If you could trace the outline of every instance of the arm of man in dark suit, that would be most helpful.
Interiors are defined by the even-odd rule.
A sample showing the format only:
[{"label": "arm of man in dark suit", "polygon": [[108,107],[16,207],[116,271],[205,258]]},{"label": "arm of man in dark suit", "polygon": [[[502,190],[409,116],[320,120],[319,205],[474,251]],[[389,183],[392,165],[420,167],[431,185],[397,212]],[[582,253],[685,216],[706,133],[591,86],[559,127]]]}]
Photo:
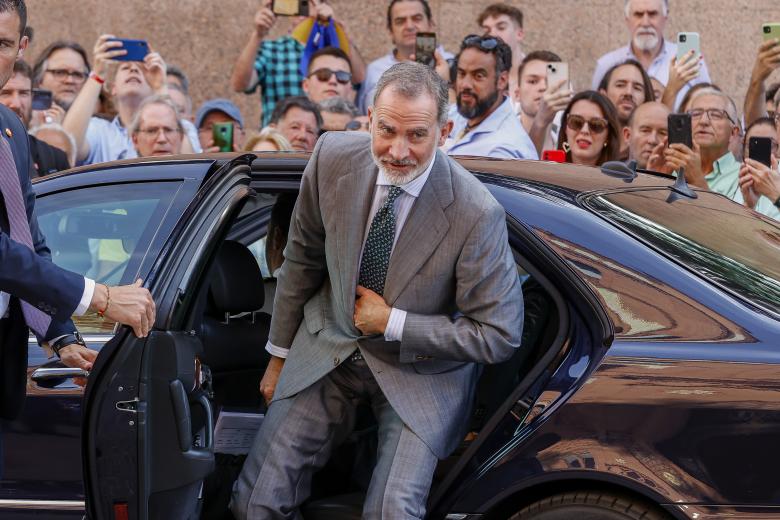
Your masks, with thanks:
[{"label": "arm of man in dark suit", "polygon": [[274,308],[269,339],[275,347],[289,348],[303,318],[303,306],[322,285],[327,271],[325,253],[325,230],[320,209],[318,163],[321,150],[329,134],[325,134],[318,142],[304,171],[300,190],[290,224],[290,228],[287,245],[284,250],[284,262],[277,278],[277,287],[274,300]]},{"label": "arm of man in dark suit", "polygon": [[493,202],[477,220],[466,241],[456,264],[456,305],[459,313],[456,317],[441,315],[426,315],[407,313],[400,349],[400,361],[407,363],[417,361],[419,356],[445,360],[484,363],[498,363],[509,359],[520,345],[523,325],[523,302],[521,286],[516,267],[508,242],[505,212],[499,204]]}]

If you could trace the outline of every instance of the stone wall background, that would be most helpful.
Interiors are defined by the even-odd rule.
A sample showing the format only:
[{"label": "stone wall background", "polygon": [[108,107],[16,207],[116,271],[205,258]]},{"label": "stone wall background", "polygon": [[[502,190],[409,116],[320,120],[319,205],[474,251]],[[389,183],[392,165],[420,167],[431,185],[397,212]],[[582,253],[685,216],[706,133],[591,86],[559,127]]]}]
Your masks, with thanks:
[{"label": "stone wall background", "polygon": [[[233,63],[247,39],[260,0],[28,0],[29,22],[35,29],[35,40],[26,57],[32,63],[40,50],[53,40],[64,38],[78,41],[90,52],[99,34],[109,32],[121,37],[147,39],[167,62],[182,67],[191,79],[191,91],[195,108],[210,97],[228,97],[238,104],[249,126],[258,124],[260,113],[257,97],[233,93],[229,89],[229,78]],[[736,97],[737,104],[741,107],[758,45],[761,41],[760,29],[763,22],[780,22],[780,0],[672,0],[666,35],[671,39],[678,31],[695,31],[701,34],[702,50],[714,82]],[[569,62],[576,89],[583,89],[589,86],[596,59],[605,52],[628,43],[622,0],[507,0],[525,13],[525,50],[548,49],[556,52]],[[387,53],[391,45],[385,22],[387,0],[331,0],[338,18],[343,20],[367,62]],[[464,35],[478,31],[476,16],[491,0],[430,0],[440,42],[450,51],[456,50]],[[281,18],[270,36],[283,35],[290,27]],[[772,78],[780,81],[780,73]]]}]

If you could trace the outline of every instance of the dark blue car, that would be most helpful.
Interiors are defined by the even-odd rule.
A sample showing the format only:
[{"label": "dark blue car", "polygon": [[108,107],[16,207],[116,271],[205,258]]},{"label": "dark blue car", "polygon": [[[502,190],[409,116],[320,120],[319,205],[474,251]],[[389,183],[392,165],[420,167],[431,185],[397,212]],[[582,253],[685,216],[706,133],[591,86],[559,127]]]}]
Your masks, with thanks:
[{"label": "dark blue car", "polygon": [[[643,172],[636,176],[553,163],[463,159],[463,164],[483,181],[506,209],[509,238],[523,285],[526,313],[522,348],[506,363],[486,367],[480,380],[470,430],[460,449],[439,464],[430,498],[431,519],[703,519],[780,517],[780,225],[718,195],[697,189],[694,198],[672,189],[673,179]],[[158,313],[154,332],[144,340],[91,315],[76,320],[89,345],[101,351],[84,396],[69,376],[76,375],[30,341],[28,395],[23,415],[2,425],[3,468],[0,489],[0,518],[15,518],[165,519],[224,518],[231,483],[241,464],[240,456],[215,455],[213,429],[221,409],[263,410],[257,386],[268,358],[264,350],[272,309],[274,280],[265,255],[268,224],[277,201],[296,195],[307,156],[294,154],[227,155],[112,163],[73,171],[36,182],[38,217],[57,264],[108,284],[129,283],[142,276],[155,297]],[[372,459],[373,425],[368,413],[355,433],[319,475],[303,514],[307,519],[357,518]]]}]

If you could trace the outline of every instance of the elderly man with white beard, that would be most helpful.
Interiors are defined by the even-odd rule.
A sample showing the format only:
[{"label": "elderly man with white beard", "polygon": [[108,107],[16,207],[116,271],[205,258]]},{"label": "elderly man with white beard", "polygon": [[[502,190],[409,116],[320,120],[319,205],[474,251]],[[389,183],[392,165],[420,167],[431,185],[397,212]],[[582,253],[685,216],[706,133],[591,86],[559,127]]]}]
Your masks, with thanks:
[{"label": "elderly man with white beard", "polygon": [[[631,37],[629,45],[614,50],[604,55],[598,60],[592,81],[592,89],[596,91],[605,73],[619,63],[632,59],[638,61],[645,69],[650,77],[657,78],[664,86],[668,84],[671,70],[676,64],[677,45],[664,39],[664,30],[668,20],[669,0],[625,0],[625,13],[626,21]],[[705,61],[701,59],[698,68],[698,74],[679,90],[676,106],[692,85],[711,81]],[[681,60],[680,69],[686,66],[687,60]],[[687,70],[681,75],[687,77]],[[675,77],[681,74],[679,70]]]}]

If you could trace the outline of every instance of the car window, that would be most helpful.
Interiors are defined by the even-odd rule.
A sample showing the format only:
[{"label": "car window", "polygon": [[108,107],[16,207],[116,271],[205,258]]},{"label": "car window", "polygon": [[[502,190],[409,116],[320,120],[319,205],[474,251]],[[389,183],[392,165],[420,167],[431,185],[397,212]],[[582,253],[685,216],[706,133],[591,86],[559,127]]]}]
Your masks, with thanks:
[{"label": "car window", "polygon": [[720,286],[749,302],[780,315],[780,223],[757,214],[714,193],[698,192],[698,199],[692,200],[683,198],[668,202],[670,192],[665,190],[644,190],[592,196],[586,200],[587,204],[603,216]]},{"label": "car window", "polygon": [[[38,221],[52,254],[52,260],[59,266],[108,285],[131,283],[137,274],[137,270],[180,184],[173,182],[125,184],[92,187],[43,196],[35,203]],[[114,323],[89,314],[73,319],[81,333],[104,333],[113,331]]]}]

